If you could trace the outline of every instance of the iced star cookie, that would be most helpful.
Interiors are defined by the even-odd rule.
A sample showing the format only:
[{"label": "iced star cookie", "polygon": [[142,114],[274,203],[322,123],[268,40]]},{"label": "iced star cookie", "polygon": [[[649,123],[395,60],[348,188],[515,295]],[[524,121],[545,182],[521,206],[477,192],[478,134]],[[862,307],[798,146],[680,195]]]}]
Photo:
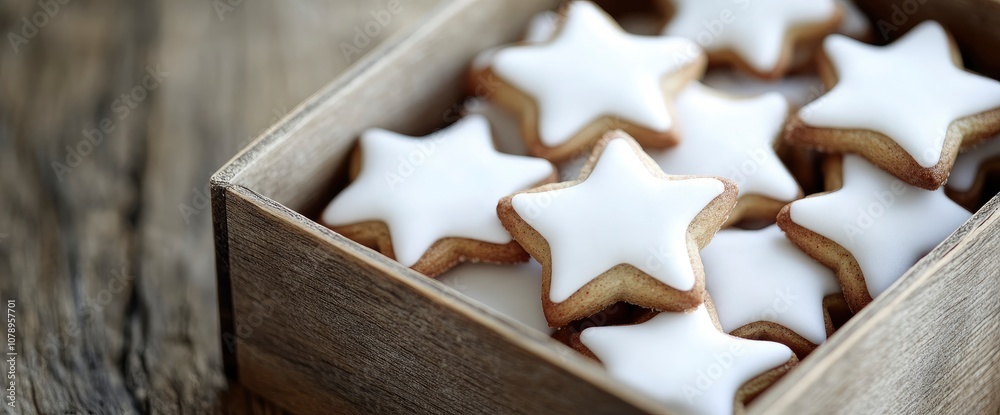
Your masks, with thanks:
[{"label": "iced star cookie", "polygon": [[[547,11],[535,15],[529,20],[528,25],[521,39],[521,43],[528,44],[534,44],[548,41],[556,31],[561,20],[561,16],[557,13],[553,11]],[[509,45],[504,45],[485,50],[479,53],[473,60],[471,66],[472,84],[475,88],[477,81],[476,81],[491,64],[496,53]],[[488,95],[489,91],[481,91],[476,95]]]},{"label": "iced star cookie", "polygon": [[682,142],[676,147],[660,150],[649,150],[649,154],[666,173],[676,175],[720,176],[732,180],[739,189],[738,202],[726,225],[734,224],[744,219],[772,221],[779,210],[788,203],[802,197],[802,192],[792,175],[775,153],[774,144],[782,134],[789,109],[787,101],[775,92],[751,98],[738,98],[722,94],[694,81],[683,89],[676,98],[675,105],[678,122],[682,125]]},{"label": "iced star cookie", "polygon": [[909,185],[887,173],[857,155],[845,155],[840,163],[830,163],[831,168],[838,170],[827,174],[841,176],[841,188],[828,193],[814,195],[789,204],[779,213],[778,224],[790,240],[806,253],[833,270],[836,274],[852,311],[857,312],[888,288],[913,265],[968,219],[972,214],[946,197],[943,189],[928,191]]},{"label": "iced star cookie", "polygon": [[713,324],[707,308],[702,306],[689,313],[663,312],[642,323],[624,326],[595,327],[584,330],[577,338],[583,352],[599,360],[613,377],[630,387],[647,394],[665,405],[673,414],[730,415],[743,412],[744,405],[787,372],[799,361],[789,348],[779,343],[743,339],[722,333]]},{"label": "iced star cookie", "polygon": [[350,239],[375,249],[407,266],[432,277],[463,261],[498,263],[525,262],[529,257],[503,228],[495,213],[496,200],[511,193],[554,180],[555,168],[543,159],[503,154],[494,149],[487,121],[482,116],[473,115],[462,119],[451,126],[427,137],[414,138],[379,129],[368,130],[362,134],[351,163],[353,181],[325,208],[321,218],[323,224]]},{"label": "iced star cookie", "polygon": [[812,146],[828,152],[859,154],[886,171],[912,185],[933,191],[945,183],[961,144],[971,144],[1000,132],[1000,82],[965,71],[956,47],[948,33],[937,22],[929,21],[920,24],[895,42],[885,47],[870,46],[839,35],[827,37],[820,58],[819,70],[829,92],[801,109],[789,124],[786,138],[792,142]]},{"label": "iced star cookie", "polygon": [[953,200],[972,211],[978,210],[988,198],[992,197],[994,193],[984,194],[987,190],[989,177],[1000,171],[1000,136],[991,139],[977,147],[966,150],[958,155],[946,186],[946,194]]},{"label": "iced star cookie", "polygon": [[552,333],[544,317],[539,299],[542,269],[536,261],[532,260],[526,263],[511,265],[479,264],[462,264],[450,270],[437,278],[441,282],[496,311],[539,331],[546,334]]},{"label": "iced star cookie", "polygon": [[596,144],[593,154],[577,180],[551,184],[512,195],[501,200],[497,208],[500,220],[513,237],[543,266],[542,307],[551,327],[561,327],[574,320],[589,316],[620,300],[652,309],[679,311],[692,309],[702,303],[704,296],[703,271],[698,253],[726,220],[736,201],[737,187],[727,179],[690,176],[669,176],[663,173],[631,137],[619,130],[608,134]]},{"label": "iced star cookie", "polygon": [[706,275],[706,288],[714,304],[719,321],[725,332],[748,339],[773,341],[787,345],[802,359],[834,332],[833,320],[828,309],[829,304],[843,303],[840,286],[833,272],[804,253],[791,243],[775,224],[760,230],[722,230],[701,253]]},{"label": "iced star cookie", "polygon": [[627,34],[597,6],[590,2],[576,1],[568,4],[563,21],[552,39],[543,43],[519,45],[502,49],[493,56],[491,66],[481,78],[489,81],[475,92],[487,91],[488,98],[519,114],[524,139],[531,153],[555,161],[562,161],[587,150],[603,133],[616,127],[626,130],[644,145],[652,147],[669,147],[677,142],[670,97],[689,81],[701,76],[705,65],[705,56],[693,42],[681,38],[639,36]]},{"label": "iced star cookie", "polygon": [[761,78],[775,79],[784,75],[792,66],[796,45],[814,43],[836,30],[840,24],[841,12],[835,0],[661,0],[670,19],[662,33],[669,36],[678,36],[694,40],[705,50],[712,65],[731,65]]}]

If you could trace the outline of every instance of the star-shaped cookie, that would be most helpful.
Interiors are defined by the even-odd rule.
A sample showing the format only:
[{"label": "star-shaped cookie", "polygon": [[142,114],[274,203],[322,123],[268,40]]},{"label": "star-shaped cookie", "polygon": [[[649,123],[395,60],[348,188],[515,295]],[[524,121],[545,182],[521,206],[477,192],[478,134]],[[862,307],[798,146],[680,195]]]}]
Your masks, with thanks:
[{"label": "star-shaped cookie", "polygon": [[352,170],[357,174],[348,187],[339,193],[322,213],[322,223],[356,242],[375,248],[404,265],[430,276],[438,275],[462,260],[498,263],[524,262],[528,256],[505,230],[497,218],[495,208],[497,201],[508,194],[555,180],[555,167],[543,159],[498,153],[493,147],[488,122],[478,114],[461,119],[451,126],[427,137],[414,138],[379,129],[366,130],[362,135],[352,161]]},{"label": "star-shaped cookie", "polygon": [[812,43],[837,30],[841,17],[841,12],[836,0],[661,0],[670,18],[662,33],[666,35],[684,37],[697,42],[706,52],[712,64],[731,64],[758,77],[774,79],[782,76],[789,70],[794,58],[795,45]]},{"label": "star-shaped cookie", "polygon": [[714,304],[721,326],[725,332],[744,338],[775,341],[789,346],[802,358],[825,341],[833,331],[833,322],[823,303],[830,301],[838,301],[841,291],[835,274],[793,245],[775,224],[760,230],[722,230],[701,253],[706,275],[706,288]]},{"label": "star-shaped cookie", "polygon": [[835,271],[851,310],[857,312],[888,288],[914,264],[968,219],[972,214],[946,197],[942,189],[930,191],[911,186],[886,173],[859,156],[850,154],[843,157],[841,168],[834,162],[827,174],[841,176],[842,188],[796,201],[783,208],[778,217],[778,225],[785,231],[788,238],[808,254]]},{"label": "star-shaped cookie", "polygon": [[888,46],[878,47],[862,43],[840,35],[827,37],[820,59],[820,72],[829,92],[801,109],[789,126],[787,138],[792,142],[816,147],[831,152],[860,154],[881,168],[912,185],[933,191],[945,183],[961,145],[974,143],[1000,132],[1000,82],[965,71],[956,47],[948,33],[937,22],[929,21],[918,25],[905,35]]},{"label": "star-shaped cookie", "polygon": [[548,41],[504,48],[495,54],[488,74],[481,78],[497,81],[481,87],[491,99],[520,114],[525,141],[533,154],[555,161],[562,161],[584,151],[608,130],[609,120],[620,120],[621,126],[643,144],[655,147],[668,147],[676,142],[669,98],[687,82],[700,76],[705,67],[705,56],[693,42],[681,38],[638,36],[625,33],[609,16],[591,2],[575,1],[567,5],[565,18],[554,37]]},{"label": "star-shaped cookie", "polygon": [[578,180],[547,185],[501,199],[498,208],[499,217],[510,233],[543,267],[543,308],[551,327],[560,327],[574,320],[588,316],[618,301],[661,310],[689,310],[702,303],[704,294],[703,272],[698,253],[725,221],[736,201],[737,187],[727,179],[691,176],[669,176],[663,173],[631,137],[619,130],[608,134],[597,143],[590,161],[584,167]]},{"label": "star-shaped cookie", "polygon": [[579,336],[579,342],[605,366],[611,376],[661,402],[675,414],[731,415],[747,401],[758,394],[788,371],[798,360],[789,348],[779,343],[743,339],[719,332],[704,305],[689,313],[664,312],[647,321],[635,325],[587,328]]},{"label": "star-shaped cookie", "polygon": [[694,81],[679,93],[675,102],[677,118],[682,128],[681,132],[682,142],[672,149],[649,150],[649,154],[666,173],[677,175],[697,175],[726,177],[739,187],[739,200],[727,224],[733,224],[745,218],[772,221],[779,210],[788,203],[802,197],[802,192],[792,175],[775,153],[774,144],[783,131],[788,112],[788,103],[780,94],[771,93],[751,98],[737,98],[725,95]]}]

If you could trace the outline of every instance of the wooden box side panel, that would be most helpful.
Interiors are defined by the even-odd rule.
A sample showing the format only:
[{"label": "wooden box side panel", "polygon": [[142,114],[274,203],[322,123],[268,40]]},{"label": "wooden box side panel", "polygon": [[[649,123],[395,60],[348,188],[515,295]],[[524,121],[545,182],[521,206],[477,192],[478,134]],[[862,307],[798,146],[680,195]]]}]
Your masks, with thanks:
[{"label": "wooden box side panel", "polygon": [[334,177],[358,135],[365,129],[377,127],[412,135],[424,135],[458,118],[459,110],[453,106],[464,95],[465,73],[474,56],[489,47],[516,39],[533,14],[557,7],[558,1],[457,0],[449,3],[416,31],[387,42],[310,100],[274,129],[275,133],[256,144],[254,148],[234,163],[242,166],[231,182],[251,189],[296,211],[328,200],[333,186],[327,179]]},{"label": "wooden box side panel", "polygon": [[850,321],[800,366],[759,399],[752,409],[754,413],[845,413],[1000,414],[1000,255],[1000,197],[996,197],[954,234],[915,266],[895,285]]},{"label": "wooden box side panel", "polygon": [[296,413],[550,413],[555,410],[571,413],[641,413],[635,402],[648,412],[658,410],[656,405],[613,384],[596,364],[587,361],[542,334],[490,318],[443,285],[420,276],[321,227],[302,228],[295,225],[309,222],[290,212],[245,189],[232,186],[226,195],[235,333],[235,349],[241,384]]}]

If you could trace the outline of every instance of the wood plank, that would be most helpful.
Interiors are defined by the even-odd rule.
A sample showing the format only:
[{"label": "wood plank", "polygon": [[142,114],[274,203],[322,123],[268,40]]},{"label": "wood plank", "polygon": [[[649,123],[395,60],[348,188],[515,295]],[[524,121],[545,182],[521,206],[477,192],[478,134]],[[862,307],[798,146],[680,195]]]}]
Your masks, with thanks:
[{"label": "wood plank", "polygon": [[[27,43],[12,47],[6,34],[21,33],[23,21],[41,10],[37,0],[0,1],[0,28],[5,35],[0,55],[0,299],[15,299],[24,315],[18,328],[21,347],[17,413],[182,413],[272,411],[258,398],[244,392],[219,393],[228,386],[221,372],[207,185],[209,175],[256,135],[353,62],[341,55],[338,45],[353,38],[355,27],[373,20],[370,11],[384,9],[388,0],[329,2],[311,0],[277,3],[246,2],[218,14],[209,0],[66,2]],[[439,0],[412,0],[360,51],[365,52],[423,16]],[[143,82],[149,66],[170,73],[126,113],[119,98]],[[66,145],[88,151],[61,181],[51,162],[66,162]],[[106,117],[115,127],[99,144],[87,147],[82,131],[97,128]]]}]

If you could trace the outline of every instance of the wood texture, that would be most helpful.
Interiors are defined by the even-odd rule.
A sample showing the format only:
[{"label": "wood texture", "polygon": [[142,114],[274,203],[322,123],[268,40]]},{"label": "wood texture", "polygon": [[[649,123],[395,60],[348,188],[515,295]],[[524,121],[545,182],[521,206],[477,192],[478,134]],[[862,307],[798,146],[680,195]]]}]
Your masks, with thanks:
[{"label": "wood texture", "polygon": [[[4,408],[0,413],[37,414],[70,413],[273,413],[276,409],[236,385],[228,387],[221,366],[207,183],[210,174],[258,134],[347,67],[338,43],[353,40],[356,27],[372,21],[371,11],[386,8],[387,0],[262,2],[181,0],[177,1],[58,1],[58,9],[28,42],[13,48],[8,33],[21,34],[25,23],[42,9],[37,0],[7,0],[0,2],[0,182],[0,300],[15,299],[22,314],[18,325],[19,359],[17,412]],[[438,0],[412,0],[360,51],[364,52],[424,15]],[[141,85],[149,67],[170,73],[126,112],[120,96]],[[82,130],[96,129],[105,117],[115,126],[99,145],[87,146]],[[68,164],[66,145],[87,153],[60,178],[52,162]],[[236,5],[216,12],[215,3]]]}]

